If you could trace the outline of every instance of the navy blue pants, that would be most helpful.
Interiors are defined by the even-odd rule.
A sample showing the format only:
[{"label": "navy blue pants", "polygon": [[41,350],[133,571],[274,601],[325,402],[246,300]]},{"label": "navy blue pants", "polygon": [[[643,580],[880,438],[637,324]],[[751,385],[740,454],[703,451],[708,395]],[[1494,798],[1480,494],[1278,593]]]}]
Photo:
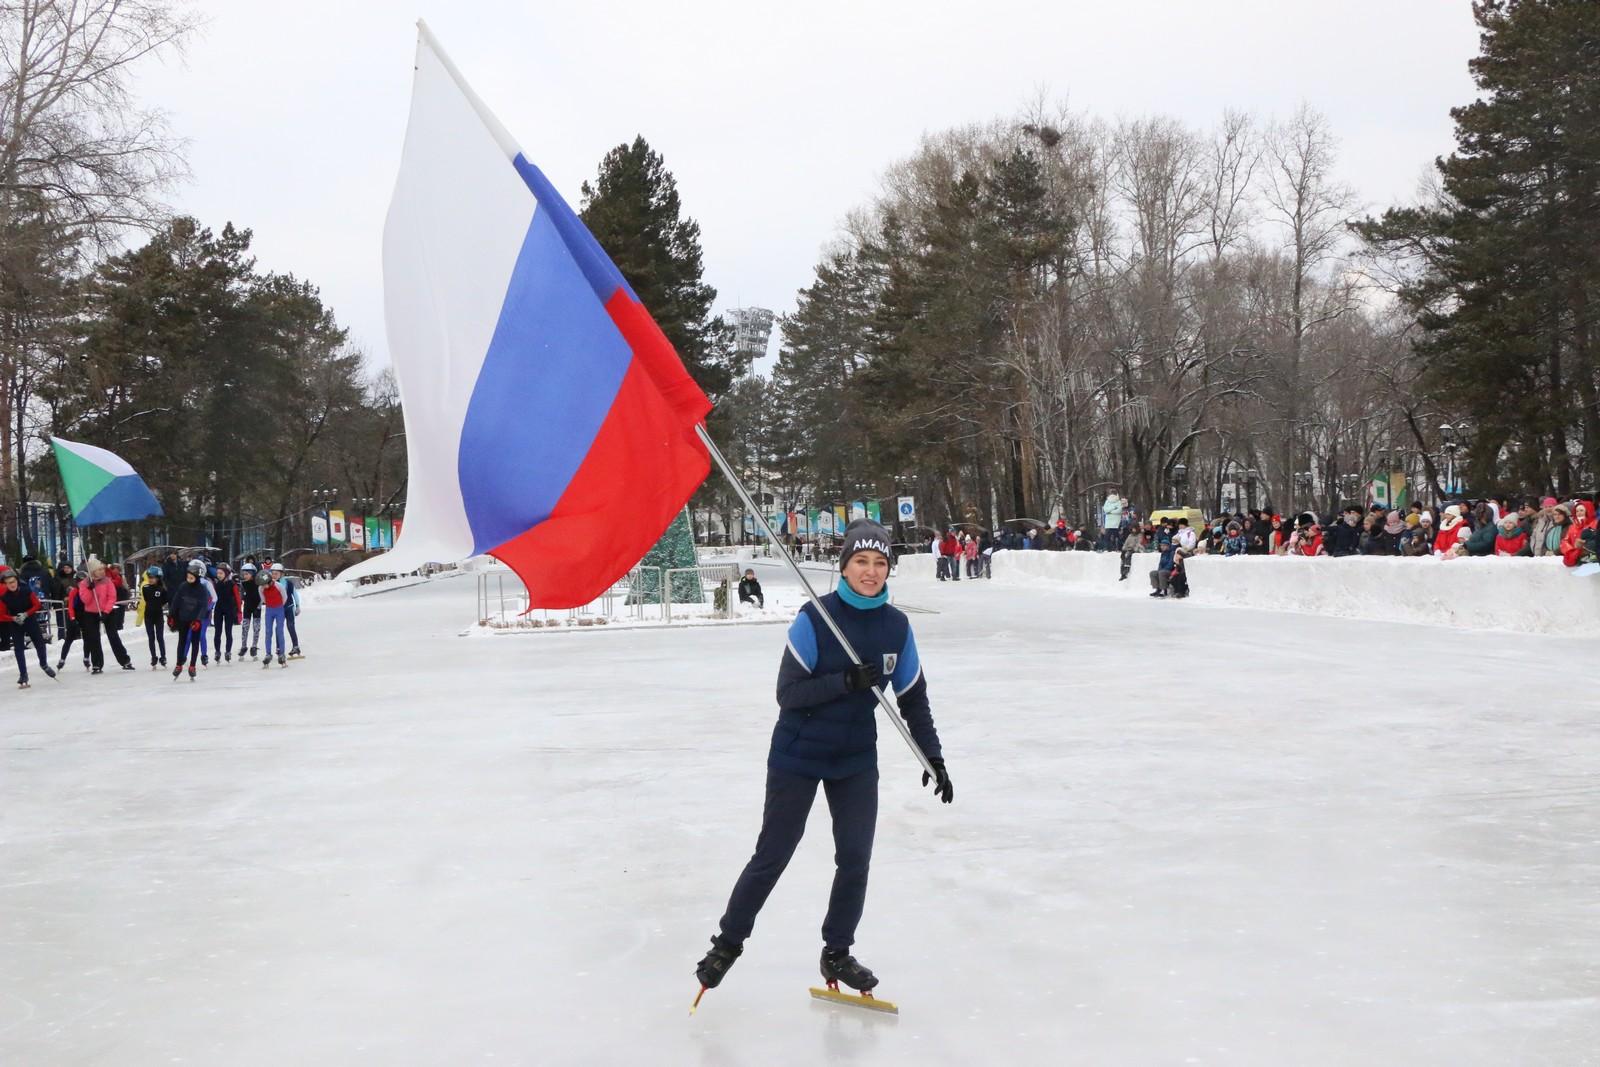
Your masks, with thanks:
[{"label": "navy blue pants", "polygon": [[[821,781],[832,819],[836,870],[822,933],[826,947],[850,948],[863,911],[876,821],[878,794],[878,770],[873,768],[848,778]],[[763,821],[755,852],[737,881],[720,924],[723,937],[741,944],[752,932],[755,920],[802,838],[819,779],[768,769]]]},{"label": "navy blue pants", "polygon": [[41,667],[49,667],[48,656],[42,631],[38,616],[30,613],[21,623],[13,622],[3,624],[11,639],[11,647],[16,659],[19,675],[19,681],[26,681],[28,677],[26,656],[28,643],[32,642]]}]

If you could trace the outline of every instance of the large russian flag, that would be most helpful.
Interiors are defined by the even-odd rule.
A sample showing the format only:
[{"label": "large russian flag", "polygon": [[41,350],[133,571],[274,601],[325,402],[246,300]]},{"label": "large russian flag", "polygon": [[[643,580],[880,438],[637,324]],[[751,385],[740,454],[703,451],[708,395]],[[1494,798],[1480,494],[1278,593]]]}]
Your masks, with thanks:
[{"label": "large russian flag", "polygon": [[383,251],[387,335],[404,411],[409,468],[405,524],[392,552],[344,572],[350,577],[491,553],[512,567],[528,587],[532,606],[562,608],[588,604],[631,568],[659,538],[709,471],[709,455],[695,432],[711,405],[621,274],[539,169],[524,156],[420,23],[413,94],[400,171],[386,223]]}]

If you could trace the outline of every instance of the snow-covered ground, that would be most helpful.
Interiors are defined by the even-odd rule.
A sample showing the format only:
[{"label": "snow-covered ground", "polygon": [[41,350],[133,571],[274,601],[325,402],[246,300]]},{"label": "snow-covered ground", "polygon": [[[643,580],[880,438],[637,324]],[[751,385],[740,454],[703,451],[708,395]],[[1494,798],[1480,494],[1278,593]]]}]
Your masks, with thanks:
[{"label": "snow-covered ground", "polygon": [[[897,1019],[810,1001],[831,862],[824,804],[730,978],[689,1018],[693,970],[757,831],[782,627],[683,628],[463,641],[475,609],[470,576],[368,596],[319,598],[299,619],[307,659],[286,669],[214,664],[196,684],[146,672],[42,679],[22,694],[0,677],[0,1063],[24,1065],[261,1064],[1580,1064],[1600,1058],[1600,735],[1592,640],[1463,631],[981,583],[897,582],[893,591],[916,625],[957,795],[951,807],[933,803],[895,733],[881,726],[882,801],[872,885],[857,950],[903,1011]],[[756,564],[770,590],[785,584],[776,566]]]}]

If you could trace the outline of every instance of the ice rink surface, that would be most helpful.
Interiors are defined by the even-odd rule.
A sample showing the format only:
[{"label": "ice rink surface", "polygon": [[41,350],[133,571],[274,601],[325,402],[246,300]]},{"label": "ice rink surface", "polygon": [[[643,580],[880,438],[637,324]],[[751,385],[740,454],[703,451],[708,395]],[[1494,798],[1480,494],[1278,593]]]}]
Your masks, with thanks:
[{"label": "ice rink surface", "polygon": [[307,659],[286,669],[214,665],[195,684],[144,671],[12,688],[8,655],[0,690],[0,1065],[644,1064],[1600,1064],[1600,711],[1593,641],[1460,631],[1042,591],[994,583],[891,583],[916,627],[957,798],[949,808],[932,802],[898,736],[880,723],[881,813],[868,907],[856,949],[903,1011],[897,1019],[810,1001],[831,863],[825,804],[727,981],[689,1018],[693,969],[757,834],[782,626],[457,637],[474,615],[470,576],[308,609],[299,622]]}]

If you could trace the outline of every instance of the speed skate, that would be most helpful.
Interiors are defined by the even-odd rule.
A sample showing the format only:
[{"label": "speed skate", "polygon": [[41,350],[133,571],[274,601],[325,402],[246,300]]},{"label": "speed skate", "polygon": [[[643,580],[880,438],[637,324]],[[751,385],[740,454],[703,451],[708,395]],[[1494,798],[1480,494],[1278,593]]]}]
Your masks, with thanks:
[{"label": "speed skate", "polygon": [[893,1002],[874,997],[870,990],[858,995],[841,992],[836,981],[829,981],[826,988],[810,987],[809,992],[814,999],[866,1009],[895,1015],[899,1014],[898,1006]]}]

